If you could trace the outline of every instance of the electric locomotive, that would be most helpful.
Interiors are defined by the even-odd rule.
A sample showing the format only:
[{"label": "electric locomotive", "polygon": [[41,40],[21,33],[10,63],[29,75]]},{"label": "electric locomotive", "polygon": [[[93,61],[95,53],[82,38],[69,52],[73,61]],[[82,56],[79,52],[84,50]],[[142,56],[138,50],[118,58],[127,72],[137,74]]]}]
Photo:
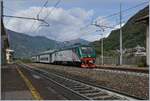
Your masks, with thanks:
[{"label": "electric locomotive", "polygon": [[91,47],[89,46],[79,46],[81,47],[77,47],[78,51],[79,51],[78,56],[80,57],[81,67],[85,68],[86,67],[96,67],[95,63],[94,65],[96,58],[95,50]]},{"label": "electric locomotive", "polygon": [[79,65],[83,68],[91,67],[92,68],[96,67],[95,62],[96,58],[96,54],[94,48],[90,47],[92,46],[84,45],[75,45],[73,46],[60,49],[54,51],[44,52],[41,54],[35,55],[37,56],[31,57],[35,60],[34,61],[42,63],[46,63],[59,64],[68,64]]}]

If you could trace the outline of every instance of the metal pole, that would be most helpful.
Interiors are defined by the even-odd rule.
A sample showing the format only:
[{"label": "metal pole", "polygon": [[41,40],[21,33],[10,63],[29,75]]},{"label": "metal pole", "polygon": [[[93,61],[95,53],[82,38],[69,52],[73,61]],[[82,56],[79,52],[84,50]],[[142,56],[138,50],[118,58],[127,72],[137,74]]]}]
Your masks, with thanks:
[{"label": "metal pole", "polygon": [[3,0],[1,0],[1,18],[3,21]]},{"label": "metal pole", "polygon": [[121,2],[120,4],[120,65],[122,65],[122,17],[121,6]]},{"label": "metal pole", "polygon": [[102,61],[101,59],[102,62],[102,66],[103,64],[103,35],[102,33],[101,45],[101,57]]}]

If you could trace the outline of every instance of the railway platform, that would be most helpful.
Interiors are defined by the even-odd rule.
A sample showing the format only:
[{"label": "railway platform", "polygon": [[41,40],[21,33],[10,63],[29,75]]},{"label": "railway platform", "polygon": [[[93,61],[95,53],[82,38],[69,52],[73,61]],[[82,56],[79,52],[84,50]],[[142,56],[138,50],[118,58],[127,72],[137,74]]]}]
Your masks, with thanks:
[{"label": "railway platform", "polygon": [[20,67],[15,64],[10,64],[12,65],[8,65],[2,66],[1,71],[1,99],[4,100],[46,100],[50,99],[55,100],[65,100],[66,98],[62,96],[51,87],[55,85],[49,85],[50,83],[46,80],[38,76],[37,75],[25,70],[21,67]]},{"label": "railway platform", "polygon": [[16,69],[15,65],[5,65],[7,66],[2,66],[1,71],[2,74],[0,75],[2,76],[1,79],[2,83],[1,81],[1,99],[4,100],[23,100],[21,99],[28,100],[32,100],[33,98],[30,92],[22,79]]}]

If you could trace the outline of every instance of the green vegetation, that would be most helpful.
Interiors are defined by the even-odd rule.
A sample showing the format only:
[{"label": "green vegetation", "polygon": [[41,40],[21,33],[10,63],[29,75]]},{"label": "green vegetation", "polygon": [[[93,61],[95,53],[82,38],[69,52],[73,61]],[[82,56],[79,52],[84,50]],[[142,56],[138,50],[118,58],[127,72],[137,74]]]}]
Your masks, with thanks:
[{"label": "green vegetation", "polygon": [[46,50],[49,49],[53,49],[55,46],[56,41],[48,39],[48,38],[40,36],[35,36],[35,37],[27,35],[22,33],[18,33],[10,30],[7,30],[7,31],[9,38],[10,45],[11,49],[15,50],[14,51],[14,54],[15,58],[20,58],[20,57],[24,58],[28,58],[32,56],[33,55]]},{"label": "green vegetation", "polygon": [[141,61],[136,65],[139,67],[146,67],[147,66],[146,63],[146,58],[142,58]]},{"label": "green vegetation", "polygon": [[[143,9],[137,13],[127,21],[128,22],[124,25],[122,29],[123,29],[123,49],[128,48],[132,48],[137,46],[138,45],[142,46],[143,47],[147,46],[146,45],[146,35],[145,33],[146,29],[146,25],[144,23],[140,23],[136,22],[136,20],[143,16],[147,15],[149,11],[149,6],[147,6],[147,7]],[[110,35],[106,38],[104,40],[104,49],[105,55],[113,55],[114,53],[113,49],[114,50],[119,49],[119,29],[115,30],[113,30]],[[95,42],[90,43],[95,47],[97,54],[100,54],[101,50],[100,52],[100,46],[101,46],[99,41],[95,41]]]},{"label": "green vegetation", "polygon": [[26,63],[31,63],[33,61],[31,59],[25,58],[16,58],[14,61],[17,63],[23,63],[21,62]]}]

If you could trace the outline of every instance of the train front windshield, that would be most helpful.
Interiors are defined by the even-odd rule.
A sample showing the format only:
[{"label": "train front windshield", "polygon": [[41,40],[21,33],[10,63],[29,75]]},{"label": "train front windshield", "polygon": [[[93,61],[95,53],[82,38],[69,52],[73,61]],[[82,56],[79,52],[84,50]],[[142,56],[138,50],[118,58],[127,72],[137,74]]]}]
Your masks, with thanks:
[{"label": "train front windshield", "polygon": [[81,47],[81,51],[83,55],[95,55],[95,52],[93,48],[91,47]]}]

